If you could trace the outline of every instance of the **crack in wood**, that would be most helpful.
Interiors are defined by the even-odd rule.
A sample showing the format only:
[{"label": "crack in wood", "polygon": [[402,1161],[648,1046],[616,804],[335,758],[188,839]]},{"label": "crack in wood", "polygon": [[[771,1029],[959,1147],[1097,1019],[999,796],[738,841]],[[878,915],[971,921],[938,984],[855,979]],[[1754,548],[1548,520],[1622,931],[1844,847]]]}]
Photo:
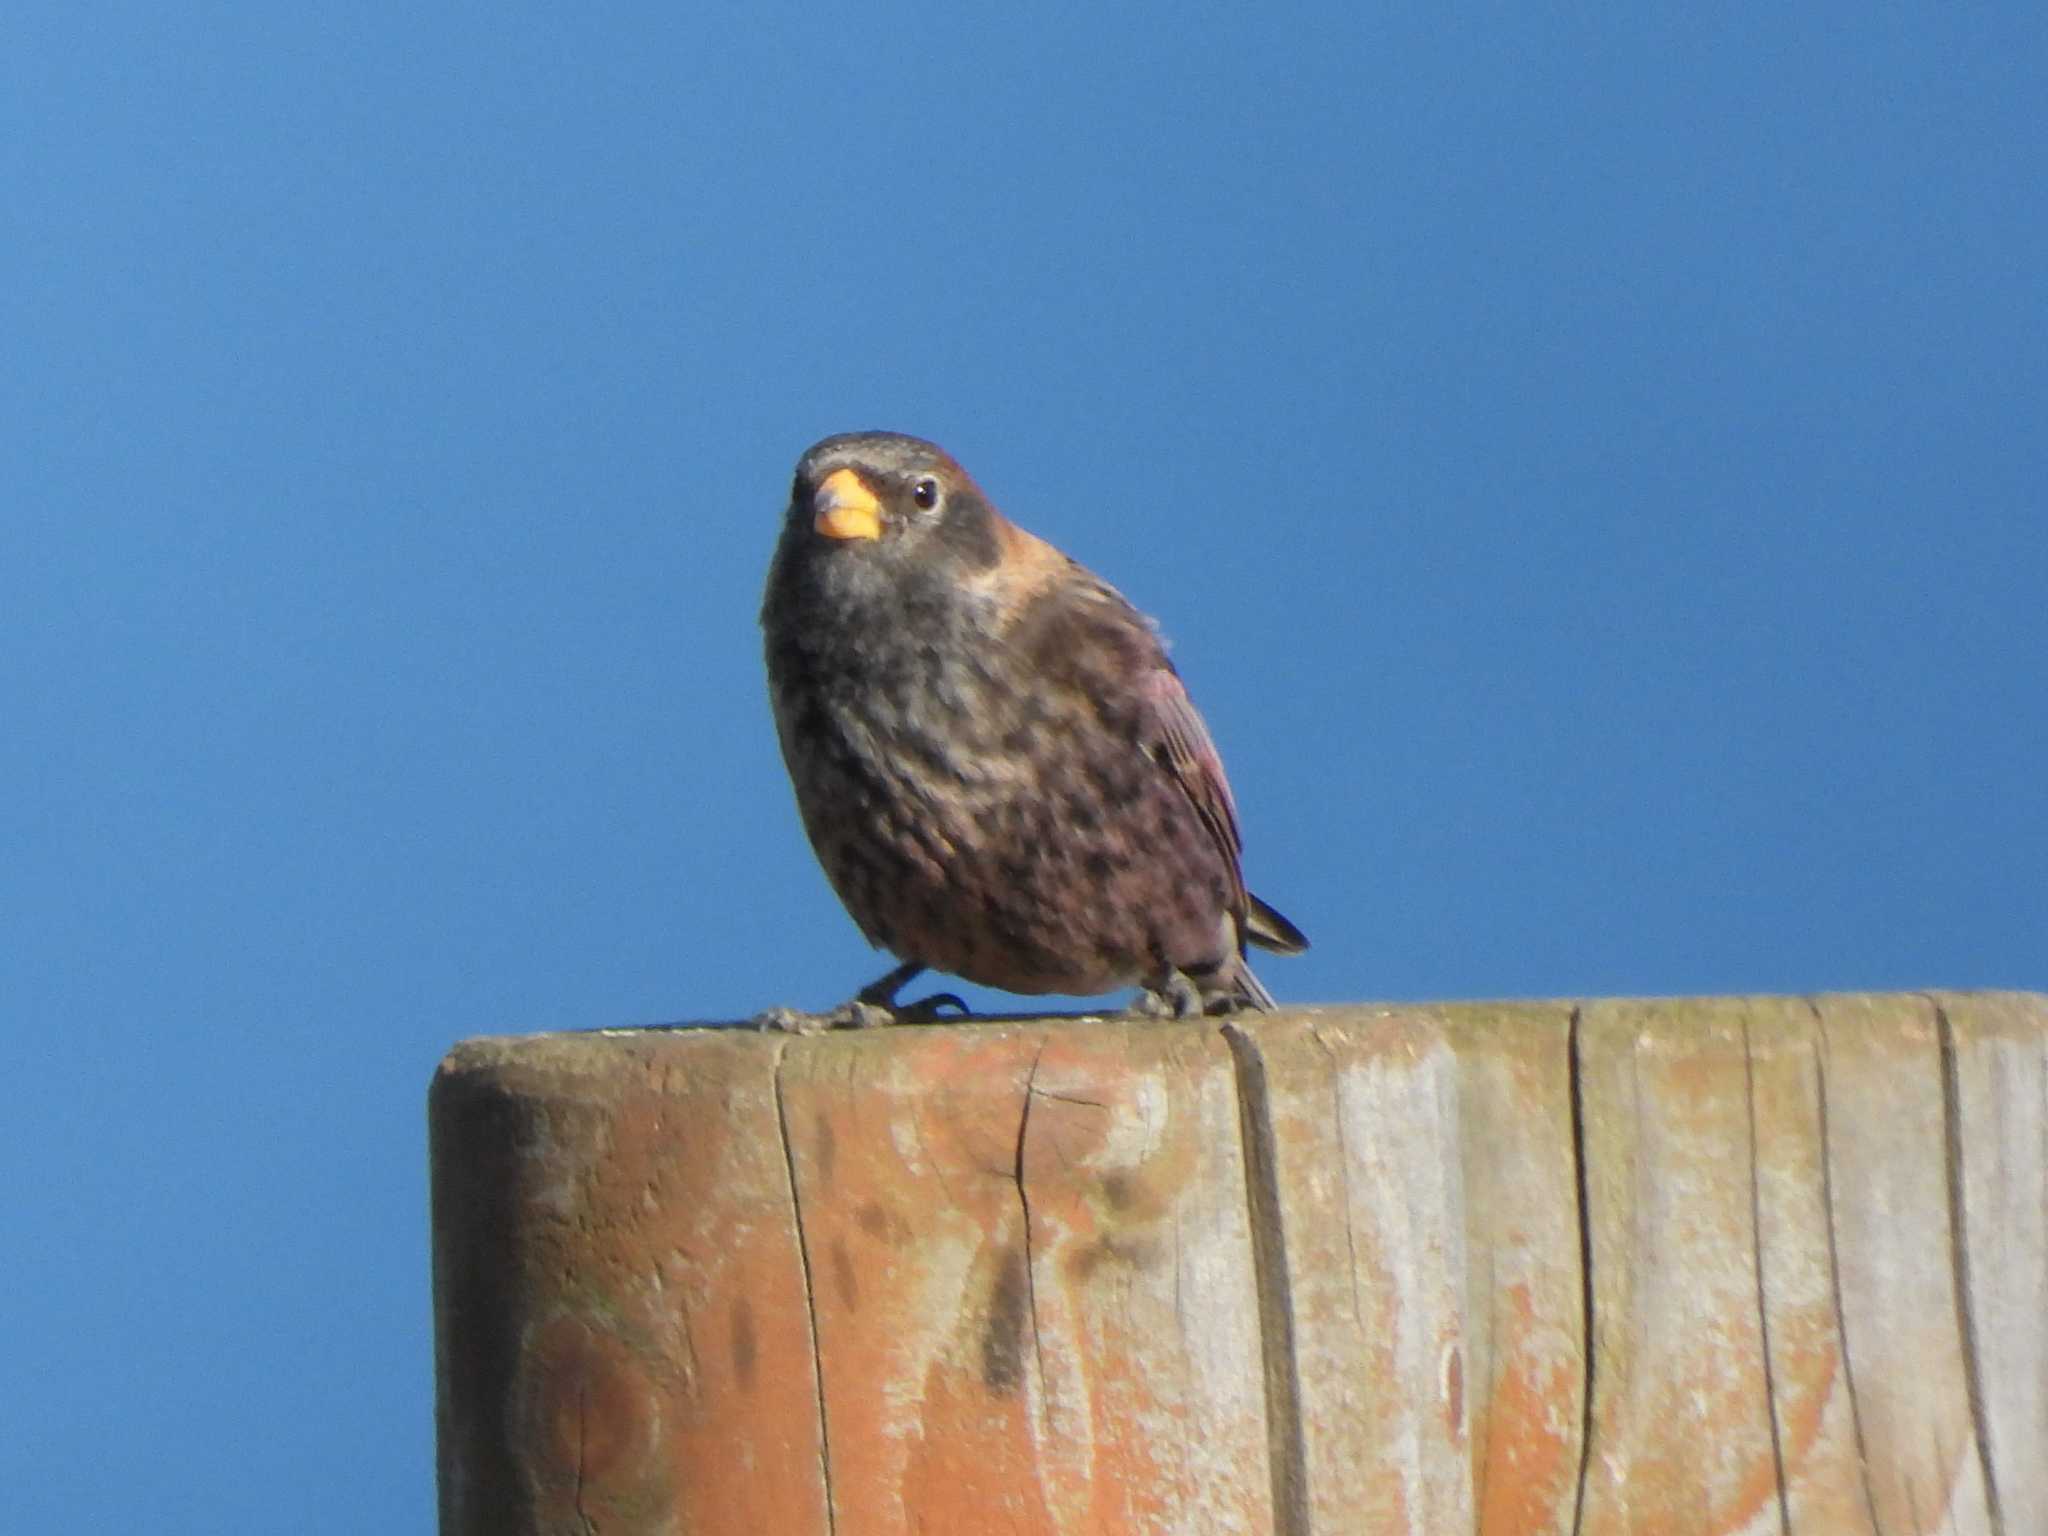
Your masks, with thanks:
[{"label": "crack in wood", "polygon": [[1037,1301],[1031,1206],[1025,1176],[1026,1144],[1037,1075],[1047,1043],[1041,1040],[1027,1073],[1014,1156],[1013,1177],[1019,1200],[1023,1230],[1022,1243],[1026,1303],[1033,1337],[1034,1359],[1039,1388],[1039,1413],[1049,1420],[1050,1404],[1043,1342]]},{"label": "crack in wood", "polygon": [[1583,1525],[1587,1482],[1590,1470],[1595,1426],[1595,1391],[1597,1362],[1593,1239],[1591,1218],[1581,1050],[1582,1009],[1574,1005],[1567,1030],[1567,1076],[1581,1279],[1582,1375],[1579,1452],[1571,1535],[1580,1536]]},{"label": "crack in wood", "polygon": [[778,1127],[790,1202],[791,1215],[796,1234],[810,1340],[818,1418],[820,1468],[827,1536],[836,1530],[836,1508],[833,1494],[828,1411],[823,1379],[824,1353],[819,1337],[812,1259],[802,1213],[802,1203],[789,1125],[783,1074],[791,1041],[784,1040],[776,1051],[772,1074]]},{"label": "crack in wood", "polygon": [[1842,1284],[1833,1171],[1834,1152],[1830,1133],[1828,1082],[1828,1033],[1824,1015],[1815,1000],[1806,1000],[1817,1030],[1812,1052],[1815,1073],[1822,1204],[1825,1221],[1830,1291],[1841,1355],[1843,1380],[1848,1399],[1853,1442],[1856,1450],[1859,1482],[1871,1528],[1876,1536],[1883,1536],[1883,1528],[1871,1482],[1869,1457],[1862,1419],[1862,1408],[1857,1388]]},{"label": "crack in wood", "polygon": [[1760,1334],[1760,1352],[1781,1536],[1790,1536],[1791,1520],[1773,1352],[1761,1209],[1753,1040],[1749,1015],[1745,1012],[1742,1019],[1749,1194],[1756,1307]]},{"label": "crack in wood", "polygon": [[1945,1008],[1931,998],[1937,1029],[1942,1090],[1945,1165],[1953,1291],[1965,1389],[1986,1500],[1988,1518],[1993,1536],[2004,1536],[2005,1527],[1994,1465],[1983,1389],[1980,1343],[1972,1293],[1959,1076],[1954,1028]]},{"label": "crack in wood", "polygon": [[1232,1053],[1235,1070],[1264,1372],[1275,1536],[1311,1536],[1300,1383],[1295,1348],[1292,1293],[1277,1176],[1275,1139],[1264,1059],[1255,1040],[1241,1025],[1228,1021],[1220,1029]]}]

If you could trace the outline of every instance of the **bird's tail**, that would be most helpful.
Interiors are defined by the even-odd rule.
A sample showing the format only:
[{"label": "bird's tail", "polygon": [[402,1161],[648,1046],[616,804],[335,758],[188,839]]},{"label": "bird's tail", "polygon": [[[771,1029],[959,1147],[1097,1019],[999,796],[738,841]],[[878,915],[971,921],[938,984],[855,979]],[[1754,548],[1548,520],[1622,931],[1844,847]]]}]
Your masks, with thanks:
[{"label": "bird's tail", "polygon": [[1274,1011],[1278,1004],[1244,961],[1240,959],[1235,968],[1232,978],[1236,995],[1245,1004],[1260,1011]]},{"label": "bird's tail", "polygon": [[1289,919],[1255,895],[1247,892],[1247,911],[1243,935],[1249,943],[1270,951],[1282,954],[1297,954],[1309,948],[1309,940]]}]

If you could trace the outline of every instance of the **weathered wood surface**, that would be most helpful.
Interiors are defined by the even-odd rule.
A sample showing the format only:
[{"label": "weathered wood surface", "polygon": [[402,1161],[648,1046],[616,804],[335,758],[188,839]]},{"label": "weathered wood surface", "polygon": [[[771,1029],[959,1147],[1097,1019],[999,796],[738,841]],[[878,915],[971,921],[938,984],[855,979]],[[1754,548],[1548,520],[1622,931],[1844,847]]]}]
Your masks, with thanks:
[{"label": "weathered wood surface", "polygon": [[1226,1025],[1032,1020],[807,1037],[702,1029],[466,1042],[443,1065],[432,1100],[442,1530],[450,1536],[534,1531],[866,1536],[929,1533],[1609,1534],[2048,1534],[2048,998],[2024,993],[1301,1009]]}]

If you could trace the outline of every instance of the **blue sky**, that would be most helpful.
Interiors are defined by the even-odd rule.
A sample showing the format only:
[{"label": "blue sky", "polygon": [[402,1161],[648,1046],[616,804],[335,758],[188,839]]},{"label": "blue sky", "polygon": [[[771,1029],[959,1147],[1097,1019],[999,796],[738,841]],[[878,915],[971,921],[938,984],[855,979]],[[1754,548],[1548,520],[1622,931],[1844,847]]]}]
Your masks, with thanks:
[{"label": "blue sky", "polygon": [[1232,769],[1254,885],[1315,937],[1310,955],[1261,967],[1283,1000],[2048,984],[2048,112],[2048,22],[2039,6],[1585,7],[959,7],[16,5],[0,25],[0,1023],[15,1073],[0,1145],[9,1198],[0,1467],[21,1530],[426,1531],[433,1502],[423,1096],[434,1062],[456,1037],[829,1005],[884,968],[839,910],[802,841],[765,710],[755,609],[792,462],[829,431],[889,426],[947,443],[1013,517],[1096,567],[1160,620]]}]

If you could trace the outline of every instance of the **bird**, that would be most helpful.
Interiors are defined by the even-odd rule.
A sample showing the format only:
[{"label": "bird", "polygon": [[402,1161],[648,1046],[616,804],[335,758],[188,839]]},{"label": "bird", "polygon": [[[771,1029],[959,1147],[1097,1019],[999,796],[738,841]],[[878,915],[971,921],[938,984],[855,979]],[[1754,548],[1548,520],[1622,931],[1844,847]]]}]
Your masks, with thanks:
[{"label": "bird", "polygon": [[867,940],[902,962],[856,994],[834,1020],[859,1024],[930,1019],[966,1005],[952,992],[901,1005],[898,991],[927,969],[1016,994],[1092,996],[1136,985],[1138,1013],[1177,1019],[1276,1006],[1246,961],[1247,946],[1293,955],[1309,945],[1301,930],[1244,885],[1238,812],[1217,751],[1153,623],[1103,578],[1003,516],[962,467],[935,443],[895,432],[863,431],[826,437],[800,456],[760,610],[772,714],[803,826],[828,880]]}]

